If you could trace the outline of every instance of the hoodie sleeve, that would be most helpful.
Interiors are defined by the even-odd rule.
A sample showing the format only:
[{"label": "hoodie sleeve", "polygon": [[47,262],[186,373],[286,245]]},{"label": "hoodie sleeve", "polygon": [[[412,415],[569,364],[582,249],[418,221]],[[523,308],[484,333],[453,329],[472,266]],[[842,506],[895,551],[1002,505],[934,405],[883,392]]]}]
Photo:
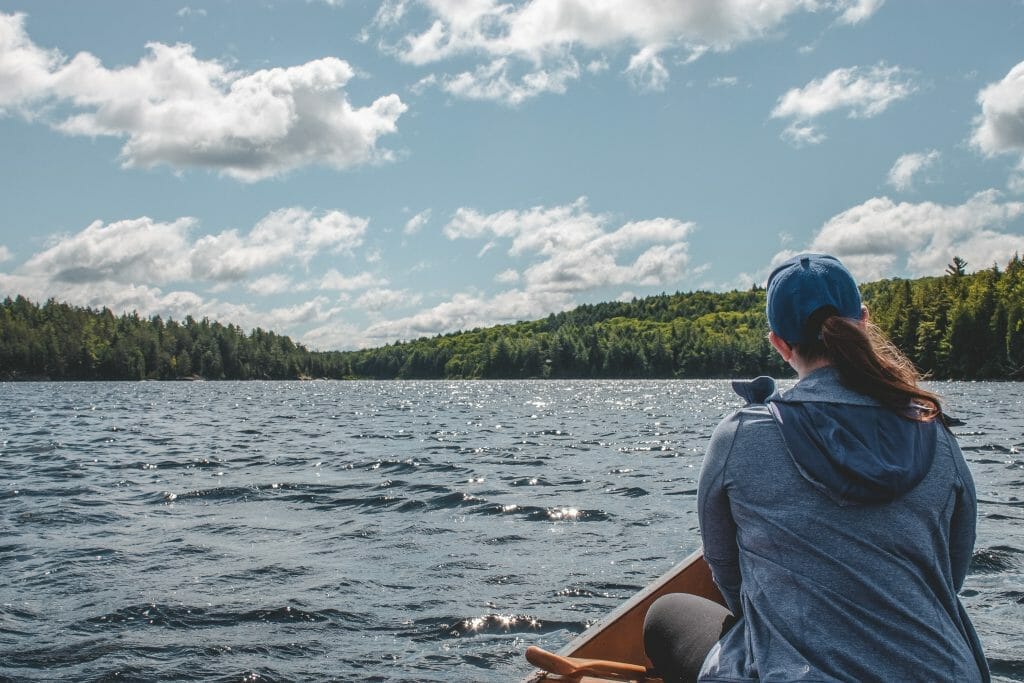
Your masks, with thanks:
[{"label": "hoodie sleeve", "polygon": [[741,614],[740,591],[741,578],[738,559],[737,527],[730,508],[728,493],[728,480],[726,469],[740,419],[739,415],[734,413],[719,424],[711,438],[701,469],[698,486],[698,513],[705,558],[711,569],[713,577],[729,608],[737,617]]},{"label": "hoodie sleeve", "polygon": [[955,591],[961,590],[970,566],[976,538],[977,508],[976,492],[973,479],[958,445],[950,438],[957,470],[958,484],[955,504],[950,525],[950,557]]}]

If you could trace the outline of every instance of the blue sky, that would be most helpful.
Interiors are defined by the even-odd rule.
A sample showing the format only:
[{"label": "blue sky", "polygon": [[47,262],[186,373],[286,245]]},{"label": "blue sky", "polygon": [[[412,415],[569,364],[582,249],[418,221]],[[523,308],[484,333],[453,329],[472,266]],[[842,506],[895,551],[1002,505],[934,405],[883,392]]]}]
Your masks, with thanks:
[{"label": "blue sky", "polygon": [[318,349],[354,348],[486,325],[532,319],[584,303],[700,289],[726,290],[763,282],[772,264],[799,250],[838,254],[861,279],[940,274],[956,254],[978,270],[1024,250],[1024,2],[889,0],[518,0],[236,0],[179,2],[0,0],[0,293],[182,318],[188,314],[283,332]]}]

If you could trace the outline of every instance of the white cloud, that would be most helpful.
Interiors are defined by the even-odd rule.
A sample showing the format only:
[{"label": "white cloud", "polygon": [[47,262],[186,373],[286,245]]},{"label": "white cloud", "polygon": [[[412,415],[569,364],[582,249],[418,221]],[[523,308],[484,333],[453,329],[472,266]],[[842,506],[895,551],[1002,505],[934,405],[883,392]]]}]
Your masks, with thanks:
[{"label": "white cloud", "polygon": [[837,6],[843,11],[837,21],[842,24],[855,25],[861,23],[869,18],[880,9],[886,0],[841,0]]},{"label": "white cloud", "polygon": [[383,0],[380,5],[374,19],[374,25],[378,27],[383,27],[392,26],[398,24],[405,15],[408,8],[408,4],[407,0]]},{"label": "white cloud", "polygon": [[632,222],[610,228],[611,217],[588,212],[585,197],[571,204],[551,208],[535,207],[524,211],[508,210],[485,215],[470,209],[460,208],[443,231],[450,239],[471,239],[489,237],[510,240],[509,255],[533,255],[540,258],[523,272],[523,279],[529,292],[570,292],[590,290],[610,285],[632,284],[650,286],[671,284],[681,278],[689,261],[685,239],[694,228],[694,224],[666,218]]},{"label": "white cloud", "polygon": [[0,245],[0,263],[8,261],[12,259],[13,255],[9,248],[4,245]]},{"label": "white cloud", "polygon": [[[97,220],[78,233],[56,237],[46,249],[30,257],[16,272],[48,282],[59,282],[79,285],[106,282],[125,284],[145,283],[155,285],[194,280],[222,282],[244,280],[260,270],[285,261],[306,264],[320,252],[347,253],[362,243],[368,221],[337,211],[327,211],[318,216],[306,209],[292,207],[272,212],[262,219],[246,234],[230,230],[192,240],[191,234],[198,222],[191,218],[181,218],[168,223],[145,217],[118,221],[107,224]],[[250,291],[268,293],[282,290],[283,275],[277,275],[249,284]]]},{"label": "white cloud", "polygon": [[452,220],[444,229],[444,233],[449,239],[485,237],[489,235],[513,238],[511,253],[515,255],[532,251],[549,254],[561,249],[571,249],[603,234],[602,227],[609,217],[591,214],[586,209],[586,198],[581,198],[572,204],[550,208],[535,207],[525,211],[508,210],[490,214],[482,214],[472,209],[462,208],[457,210]]},{"label": "white cloud", "polygon": [[341,312],[342,308],[328,308],[329,300],[325,297],[320,296],[308,301],[291,306],[276,308],[266,313],[261,314],[262,325],[272,330],[286,328],[299,324],[315,322],[320,323],[325,322]]},{"label": "white cloud", "polygon": [[894,102],[907,97],[915,91],[916,87],[900,68],[879,64],[869,68],[855,67],[836,69],[821,79],[813,80],[801,88],[793,88],[780,97],[771,114],[772,118],[792,119],[791,123],[784,133],[785,137],[797,143],[816,144],[825,138],[814,127],[811,122],[823,115],[838,110],[848,110],[849,118],[869,118],[879,115]]},{"label": "white cloud", "polygon": [[[1024,252],[1024,233],[1019,225],[1014,231],[1012,224],[1024,217],[1024,202],[1003,201],[998,190],[987,190],[974,195],[961,205],[943,205],[931,202],[913,203],[896,203],[886,197],[876,197],[832,217],[820,229],[809,246],[809,250],[830,253],[840,257],[859,278],[866,280],[888,277],[903,273],[915,276],[940,274],[956,254],[978,267],[986,267],[995,262],[1003,263],[1015,252]],[[775,255],[779,262],[797,251],[788,250]]]},{"label": "white cloud", "polygon": [[922,153],[911,153],[900,156],[889,171],[888,178],[888,184],[898,190],[905,191],[912,187],[915,176],[933,165],[940,158],[940,153],[936,150],[932,150]]},{"label": "white cloud", "polygon": [[385,288],[368,290],[355,300],[355,306],[368,311],[377,312],[387,309],[403,306],[413,306],[419,304],[422,299],[422,295],[412,293],[407,290],[394,290]]},{"label": "white cloud", "polygon": [[28,37],[24,28],[25,14],[8,15],[0,14],[0,115],[7,109],[23,110],[44,97],[52,85],[53,77],[52,72],[62,62],[59,52],[39,48]]},{"label": "white cloud", "polygon": [[361,244],[368,225],[367,219],[352,216],[340,211],[328,211],[317,217],[309,210],[299,207],[291,207],[272,212],[258,222],[248,235],[242,236],[235,229],[204,237],[197,241],[190,255],[193,276],[203,279],[224,280],[236,280],[245,278],[255,271],[291,258],[305,264],[315,255],[323,251],[334,253],[349,253]]},{"label": "white cloud", "polygon": [[436,74],[431,73],[424,77],[423,77],[410,87],[410,91],[417,95],[423,94],[426,90],[435,86],[438,84],[438,78]]},{"label": "white cloud", "polygon": [[271,274],[253,281],[246,285],[246,289],[251,292],[264,296],[269,295],[278,294],[290,291],[295,288],[290,277],[282,274]]},{"label": "white cloud", "polygon": [[734,76],[726,76],[724,77],[718,77],[712,80],[709,84],[712,87],[733,87],[739,84],[739,79]]},{"label": "white cloud", "polygon": [[262,243],[249,241],[234,229],[217,234],[203,237],[197,241],[190,255],[192,274],[199,279],[228,281],[244,279],[253,272],[277,263],[285,258],[292,250],[292,244],[286,240]]},{"label": "white cloud", "polygon": [[495,276],[495,281],[504,284],[516,284],[520,279],[520,274],[514,269],[506,269]]},{"label": "white cloud", "polygon": [[1020,62],[1010,70],[1002,80],[987,86],[978,93],[978,101],[982,110],[975,120],[976,127],[972,136],[972,143],[982,152],[988,156],[1011,153],[1022,155],[1020,170],[1024,171],[1024,62]]},{"label": "white cloud", "polygon": [[315,350],[334,350],[341,349],[362,348],[374,345],[363,336],[360,329],[354,325],[336,321],[331,321],[326,324],[313,328],[301,336],[302,343]]},{"label": "white cloud", "polygon": [[431,209],[427,209],[418,213],[405,223],[404,233],[409,235],[418,233],[427,222],[429,222],[431,215]]},{"label": "white cloud", "polygon": [[794,122],[789,125],[783,132],[782,137],[788,140],[795,146],[799,147],[819,144],[825,140],[826,136],[811,125]]},{"label": "white cloud", "polygon": [[578,64],[572,60],[553,66],[549,69],[542,69],[527,73],[517,79],[509,76],[509,61],[505,58],[500,58],[486,65],[481,65],[471,72],[463,72],[445,80],[442,87],[446,92],[466,99],[498,101],[513,106],[543,93],[550,92],[561,94],[566,92],[568,83],[579,78],[580,72]]},{"label": "white cloud", "polygon": [[420,0],[419,4],[435,18],[422,33],[405,35],[397,47],[403,59],[415,64],[426,64],[462,54],[477,52],[501,56],[516,55],[537,62],[546,55],[578,45],[590,49],[611,48],[629,44],[639,49],[658,44],[678,44],[726,50],[738,44],[759,38],[774,30],[791,13],[816,9],[818,3],[808,0],[769,0],[753,3],[746,0],[695,0],[683,3],[667,3],[656,0],[608,0],[584,3],[577,0],[529,0],[517,3],[504,3],[497,0],[475,0],[471,2],[453,2],[449,0]]},{"label": "white cloud", "polygon": [[284,211],[297,214],[301,217],[300,223],[305,225],[306,230],[305,259],[324,248],[328,248],[334,253],[351,252],[352,249],[361,245],[368,225],[368,220],[364,218],[354,217],[340,211],[330,211],[318,218],[313,218],[311,212],[293,208]]},{"label": "white cloud", "polygon": [[195,224],[194,218],[182,218],[170,223],[161,223],[145,217],[106,224],[97,220],[78,233],[58,238],[51,246],[30,258],[19,271],[24,274],[58,282],[81,284],[98,281],[163,283],[184,280],[189,274],[187,255],[189,251],[188,234]]},{"label": "white cloud", "polygon": [[563,293],[541,292],[530,292],[519,290],[511,290],[489,297],[467,293],[456,294],[452,299],[408,317],[380,322],[370,325],[365,332],[365,338],[375,345],[399,339],[409,339],[493,325],[540,318],[552,312],[563,310],[571,306],[571,299]]},{"label": "white cloud", "polygon": [[267,69],[248,73],[232,71],[220,62],[198,59],[190,45],[147,44],[148,54],[133,66],[108,70],[94,55],[83,51],[69,61],[55,52],[39,49],[25,33],[23,15],[0,15],[0,106],[29,113],[45,101],[68,104],[74,113],[53,124],[66,134],[126,138],[121,154],[124,166],[148,168],[164,164],[176,169],[207,168],[249,183],[312,164],[344,169],[389,158],[389,153],[377,147],[379,137],[397,131],[396,121],[407,108],[396,94],[386,95],[361,108],[352,107],[343,88],[355,73],[347,62],[331,57],[292,67]]},{"label": "white cloud", "polygon": [[[512,103],[547,92],[560,92],[581,74],[577,62],[587,64],[587,71],[598,72],[608,67],[604,51],[628,50],[632,55],[623,72],[644,89],[663,89],[671,76],[660,55],[663,51],[682,52],[691,60],[710,51],[724,51],[774,33],[793,13],[818,11],[824,6],[816,0],[692,0],[670,3],[659,0],[604,0],[595,3],[576,0],[521,0],[512,3],[499,0],[410,0],[384,3],[373,25],[379,30],[394,29],[414,4],[426,19],[419,30],[399,35],[387,48],[405,61],[420,66],[473,55],[484,59],[483,65],[453,77],[442,77],[450,94]],[[825,4],[824,8],[838,13],[841,20],[853,23],[869,16],[882,3],[878,0],[847,1]],[[511,62],[527,65],[531,83],[508,77]]]},{"label": "white cloud", "polygon": [[193,8],[189,6],[184,6],[176,12],[177,16],[183,18],[192,16],[207,17],[207,10],[200,8]]},{"label": "white cloud", "polygon": [[318,289],[340,291],[354,291],[388,284],[387,279],[379,277],[369,272],[365,272],[352,276],[346,276],[335,269],[331,269],[319,280]]},{"label": "white cloud", "polygon": [[686,242],[669,245],[656,245],[643,252],[632,263],[618,264],[615,252],[604,252],[597,248],[564,253],[527,268],[523,276],[530,290],[566,291],[585,291],[611,285],[631,284],[649,286],[661,286],[680,280],[686,273],[685,267],[689,261]]},{"label": "white cloud", "polygon": [[669,80],[669,72],[659,57],[659,46],[646,46],[630,58],[626,71],[636,87],[642,90],[657,91],[663,91]]}]

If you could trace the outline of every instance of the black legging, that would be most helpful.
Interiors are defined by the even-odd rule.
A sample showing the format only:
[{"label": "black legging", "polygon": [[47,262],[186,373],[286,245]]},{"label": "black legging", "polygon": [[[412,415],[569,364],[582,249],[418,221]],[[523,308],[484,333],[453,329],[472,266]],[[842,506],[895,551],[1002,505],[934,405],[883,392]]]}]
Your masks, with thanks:
[{"label": "black legging", "polygon": [[696,680],[707,654],[719,639],[732,627],[736,620],[730,611],[717,603],[698,596],[684,593],[673,593],[661,597],[652,604],[645,619],[644,630],[644,642],[646,653],[666,683],[688,683]]}]

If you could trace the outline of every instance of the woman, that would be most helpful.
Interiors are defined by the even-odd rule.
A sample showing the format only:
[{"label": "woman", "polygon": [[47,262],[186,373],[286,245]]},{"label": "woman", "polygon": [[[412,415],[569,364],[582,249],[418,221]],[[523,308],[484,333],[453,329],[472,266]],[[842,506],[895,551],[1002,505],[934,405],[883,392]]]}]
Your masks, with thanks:
[{"label": "woman", "polygon": [[990,677],[978,638],[957,597],[969,567],[975,536],[976,498],[972,479],[955,439],[946,428],[937,396],[918,387],[913,366],[869,325],[855,281],[837,258],[807,253],[784,262],[770,274],[766,291],[771,346],[796,370],[800,380],[791,390],[778,393],[769,377],[733,385],[749,404],[723,420],[713,435],[699,476],[698,507],[705,557],[730,611],[696,596],[668,595],[653,606],[644,625],[648,655],[667,680],[719,681],[985,681]]}]

